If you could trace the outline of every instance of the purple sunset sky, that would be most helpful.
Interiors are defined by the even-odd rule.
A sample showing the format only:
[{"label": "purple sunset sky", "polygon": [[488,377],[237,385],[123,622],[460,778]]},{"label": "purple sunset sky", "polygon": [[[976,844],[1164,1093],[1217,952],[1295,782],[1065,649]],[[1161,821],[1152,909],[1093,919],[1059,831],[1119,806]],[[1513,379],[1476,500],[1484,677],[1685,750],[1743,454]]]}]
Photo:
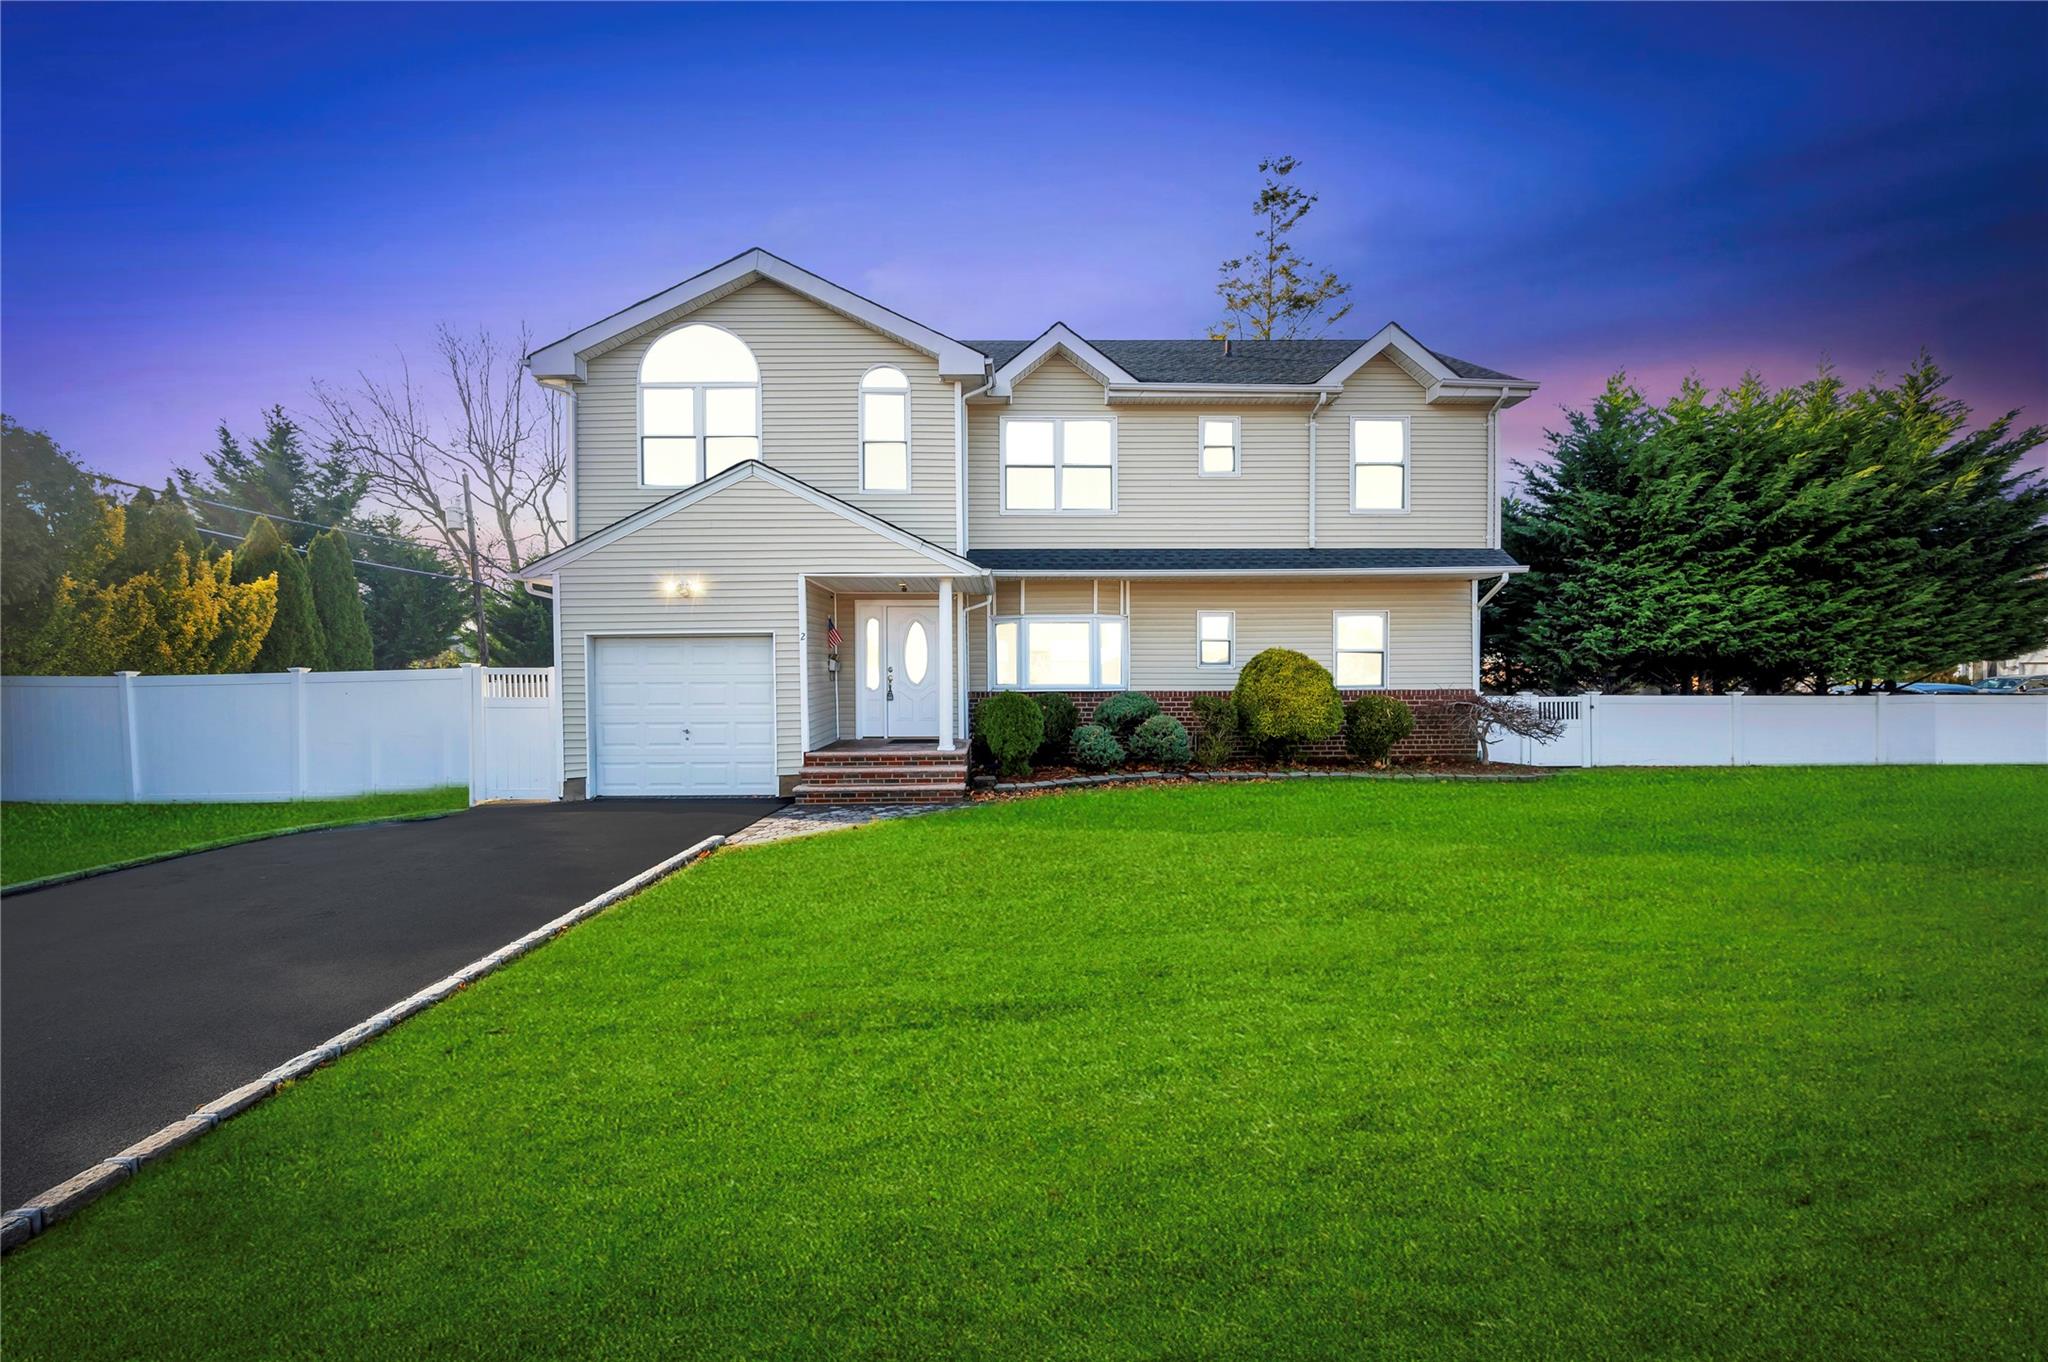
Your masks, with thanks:
[{"label": "purple sunset sky", "polygon": [[269,403],[308,411],[310,380],[389,372],[398,348],[421,359],[436,322],[556,337],[756,243],[958,337],[1033,336],[1055,319],[1100,337],[1201,336],[1215,317],[1215,264],[1248,244],[1258,158],[1289,151],[1322,198],[1298,247],[1353,282],[1356,308],[1337,333],[1360,337],[1397,318],[1433,347],[1542,381],[1539,396],[1503,418],[1504,455],[1527,458],[1550,426],[1623,367],[1660,397],[1689,371],[1718,386],[1754,366],[1776,383],[1803,380],[1825,356],[1853,382],[1932,350],[1980,414],[2048,406],[2048,6],[1171,8],[864,8],[8,6],[4,8],[4,264],[0,264],[5,410],[109,472],[148,481],[200,458],[219,420],[246,431]]}]

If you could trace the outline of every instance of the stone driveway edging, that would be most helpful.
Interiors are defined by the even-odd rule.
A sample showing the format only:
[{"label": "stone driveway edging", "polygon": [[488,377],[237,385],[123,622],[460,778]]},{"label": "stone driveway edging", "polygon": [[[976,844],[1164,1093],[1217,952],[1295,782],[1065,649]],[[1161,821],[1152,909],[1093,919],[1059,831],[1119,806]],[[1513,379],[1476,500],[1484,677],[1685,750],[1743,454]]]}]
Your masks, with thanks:
[{"label": "stone driveway edging", "polygon": [[0,1216],[0,1253],[8,1252],[80,1210],[145,1167],[188,1144],[319,1067],[329,1063],[532,950],[561,933],[717,850],[728,839],[716,834],[651,867],[299,1055],[269,1070],[262,1076],[200,1106],[191,1115],[168,1124],[116,1154],[51,1187],[26,1204]]},{"label": "stone driveway edging", "polygon": [[1028,793],[1117,784],[1184,781],[1195,783],[1308,779],[1506,782],[1532,782],[1549,778],[1549,772],[1528,772],[1478,773],[1474,772],[1326,771],[1293,769],[1265,771],[1145,771],[1059,778],[1041,781],[999,781],[974,786],[977,793]]}]

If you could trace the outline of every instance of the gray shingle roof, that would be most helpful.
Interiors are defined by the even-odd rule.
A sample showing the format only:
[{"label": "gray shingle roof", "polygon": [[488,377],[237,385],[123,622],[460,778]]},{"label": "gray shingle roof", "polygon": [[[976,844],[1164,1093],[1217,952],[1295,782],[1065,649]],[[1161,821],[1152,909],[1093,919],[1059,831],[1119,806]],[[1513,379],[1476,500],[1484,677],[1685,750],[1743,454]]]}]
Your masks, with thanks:
[{"label": "gray shingle roof", "polygon": [[[1212,340],[1094,340],[1088,342],[1141,382],[1303,385],[1314,383],[1363,343],[1359,340],[1232,341],[1227,357],[1220,342]],[[1432,350],[1431,354],[1460,377],[1481,381],[1522,381],[1504,373]],[[990,356],[999,369],[1032,343],[1027,340],[987,340],[964,342]]]},{"label": "gray shingle roof", "polygon": [[1509,554],[1493,548],[1229,548],[1083,549],[1074,548],[972,549],[966,556],[977,565],[993,572],[1095,572],[1107,575],[1137,575],[1149,572],[1303,571],[1472,569],[1503,570],[1520,566]]}]

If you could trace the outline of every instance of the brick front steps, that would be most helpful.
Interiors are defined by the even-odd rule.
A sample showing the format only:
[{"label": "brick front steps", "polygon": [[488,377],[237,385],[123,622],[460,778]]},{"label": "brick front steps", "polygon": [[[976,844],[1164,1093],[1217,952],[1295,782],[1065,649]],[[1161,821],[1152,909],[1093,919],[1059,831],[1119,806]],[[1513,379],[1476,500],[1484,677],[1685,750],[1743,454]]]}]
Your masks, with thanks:
[{"label": "brick front steps", "polygon": [[968,754],[964,748],[950,753],[931,748],[918,750],[864,749],[829,749],[807,753],[794,794],[798,804],[897,804],[958,802],[967,796]]}]

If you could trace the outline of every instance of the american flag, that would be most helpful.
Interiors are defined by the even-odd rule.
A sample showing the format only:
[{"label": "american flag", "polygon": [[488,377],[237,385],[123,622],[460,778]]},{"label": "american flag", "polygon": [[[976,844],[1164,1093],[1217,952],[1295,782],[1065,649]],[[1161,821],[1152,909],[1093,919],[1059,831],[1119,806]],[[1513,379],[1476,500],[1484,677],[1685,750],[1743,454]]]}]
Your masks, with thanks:
[{"label": "american flag", "polygon": [[833,651],[839,650],[841,646],[841,635],[834,620],[828,618],[828,627],[827,638],[828,648]]}]

